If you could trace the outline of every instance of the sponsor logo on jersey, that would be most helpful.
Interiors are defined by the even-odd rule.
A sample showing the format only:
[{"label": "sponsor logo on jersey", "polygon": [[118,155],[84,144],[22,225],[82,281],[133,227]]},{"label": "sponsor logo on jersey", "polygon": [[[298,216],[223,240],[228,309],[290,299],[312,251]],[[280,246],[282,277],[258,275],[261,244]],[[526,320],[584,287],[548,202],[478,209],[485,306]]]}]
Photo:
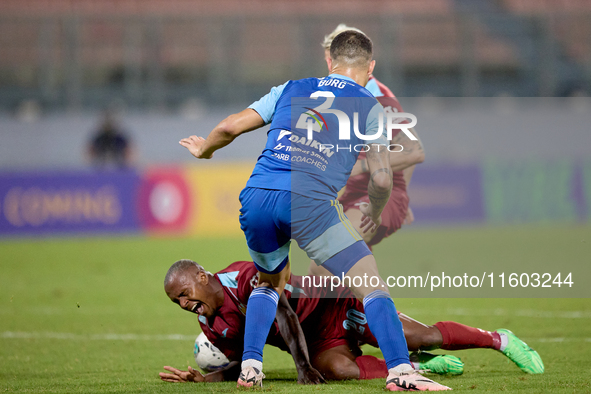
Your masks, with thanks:
[{"label": "sponsor logo on jersey", "polygon": [[[282,150],[289,151],[296,150],[294,147],[285,145],[280,141],[285,137],[289,136],[287,139],[291,142],[318,150],[321,153],[327,157],[331,157],[334,153],[334,151],[316,140],[312,139],[308,139],[304,136],[300,137],[293,135],[291,131],[281,130],[279,136],[277,140],[278,144],[275,146],[274,150]],[[310,153],[308,152],[299,150],[303,153]]]}]

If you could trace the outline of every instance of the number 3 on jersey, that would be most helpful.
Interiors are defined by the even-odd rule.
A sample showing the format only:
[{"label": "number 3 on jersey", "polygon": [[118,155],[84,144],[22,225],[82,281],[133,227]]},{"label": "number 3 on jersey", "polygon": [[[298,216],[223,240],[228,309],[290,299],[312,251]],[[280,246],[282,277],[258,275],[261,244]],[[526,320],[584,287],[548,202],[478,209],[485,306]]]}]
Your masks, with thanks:
[{"label": "number 3 on jersey", "polygon": [[[331,91],[316,91],[310,95],[310,98],[316,99],[320,97],[326,98],[326,100],[315,108],[305,108],[308,110],[300,115],[295,127],[299,129],[310,130],[310,129],[316,132],[320,132],[323,126],[326,126],[321,113],[326,113],[327,109],[331,114],[330,108],[334,100],[335,96]],[[312,139],[310,134],[307,139]]]}]

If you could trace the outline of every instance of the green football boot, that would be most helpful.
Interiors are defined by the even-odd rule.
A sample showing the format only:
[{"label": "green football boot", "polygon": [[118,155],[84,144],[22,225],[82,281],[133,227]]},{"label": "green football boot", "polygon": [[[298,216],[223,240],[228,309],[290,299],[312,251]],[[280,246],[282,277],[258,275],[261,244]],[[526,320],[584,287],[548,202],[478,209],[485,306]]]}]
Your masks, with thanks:
[{"label": "green football boot", "polygon": [[462,375],[464,368],[464,363],[457,357],[449,355],[437,355],[425,352],[413,352],[410,356],[410,360],[414,363],[418,363],[419,369],[442,375],[448,374],[449,375]]},{"label": "green football boot", "polygon": [[510,331],[506,329],[499,329],[495,331],[502,336],[506,336],[507,340],[507,344],[501,352],[517,365],[524,372],[532,374],[539,374],[544,373],[544,365],[541,358],[538,353],[521,340]]}]

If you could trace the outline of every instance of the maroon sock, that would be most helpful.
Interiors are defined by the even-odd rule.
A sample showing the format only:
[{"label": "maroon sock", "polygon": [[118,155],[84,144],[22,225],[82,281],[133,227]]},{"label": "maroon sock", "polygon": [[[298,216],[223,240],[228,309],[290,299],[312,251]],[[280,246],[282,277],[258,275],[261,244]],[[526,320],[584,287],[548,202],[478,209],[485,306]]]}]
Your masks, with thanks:
[{"label": "maroon sock", "polygon": [[377,357],[366,355],[368,356],[361,356],[356,358],[355,361],[359,368],[360,372],[359,380],[386,378],[388,375],[388,370],[386,365],[385,360],[376,358]]},{"label": "maroon sock", "polygon": [[438,328],[442,335],[443,341],[441,348],[445,350],[457,350],[475,348],[490,348],[498,350],[500,349],[501,343],[500,335],[496,332],[491,332],[468,326],[454,322],[447,321],[445,322],[437,322],[434,326]]}]

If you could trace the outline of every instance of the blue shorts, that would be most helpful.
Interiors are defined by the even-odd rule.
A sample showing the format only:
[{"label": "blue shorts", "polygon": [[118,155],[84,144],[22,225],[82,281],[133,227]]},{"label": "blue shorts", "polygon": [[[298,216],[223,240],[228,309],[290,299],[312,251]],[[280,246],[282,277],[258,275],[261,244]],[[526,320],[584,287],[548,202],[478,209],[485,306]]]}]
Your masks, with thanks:
[{"label": "blue shorts", "polygon": [[342,207],[337,200],[318,200],[282,190],[274,190],[255,188],[244,188],[240,195],[241,208],[240,213],[241,228],[245,234],[250,254],[259,271],[266,273],[276,273],[282,271],[288,261],[291,239],[295,240],[302,249],[319,265],[327,263],[326,268],[334,274],[345,273],[361,258],[371,253],[359,234],[345,215]]}]

